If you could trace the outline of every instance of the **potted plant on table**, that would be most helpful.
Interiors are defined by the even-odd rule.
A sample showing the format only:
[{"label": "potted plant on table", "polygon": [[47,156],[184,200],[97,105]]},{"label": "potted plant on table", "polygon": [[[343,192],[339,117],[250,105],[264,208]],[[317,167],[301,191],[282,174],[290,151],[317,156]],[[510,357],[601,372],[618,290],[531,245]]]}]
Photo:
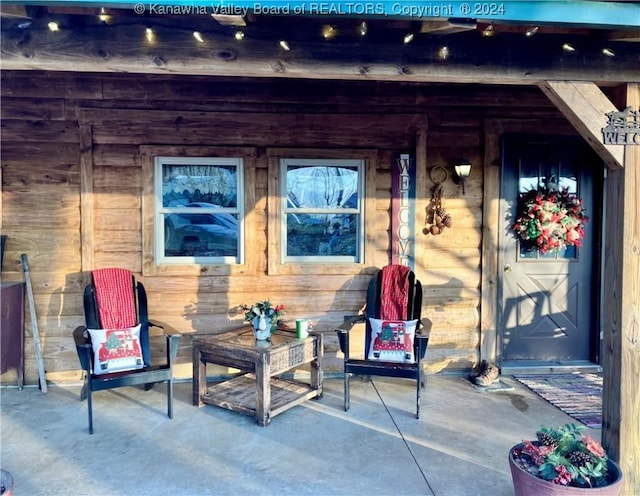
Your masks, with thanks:
[{"label": "potted plant on table", "polygon": [[256,339],[261,340],[269,339],[270,335],[277,329],[279,318],[285,313],[285,309],[284,305],[274,305],[268,300],[256,302],[252,305],[241,304],[240,307],[245,313],[244,320],[252,323]]},{"label": "potted plant on table", "polygon": [[619,466],[609,458],[601,445],[589,436],[582,433],[584,427],[572,423],[556,429],[542,427],[536,434],[538,439],[531,441],[524,441],[511,448],[509,455],[509,463],[516,496],[531,496],[580,495],[619,495],[622,485],[622,473]]}]

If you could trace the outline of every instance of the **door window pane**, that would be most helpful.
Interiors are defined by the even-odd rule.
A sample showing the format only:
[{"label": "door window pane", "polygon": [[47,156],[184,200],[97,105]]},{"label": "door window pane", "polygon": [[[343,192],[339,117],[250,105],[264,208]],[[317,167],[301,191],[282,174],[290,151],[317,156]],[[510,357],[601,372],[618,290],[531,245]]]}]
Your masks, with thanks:
[{"label": "door window pane", "polygon": [[[556,190],[567,188],[568,192],[574,194],[578,194],[578,188],[576,164],[573,160],[563,156],[557,157],[548,165],[542,168],[541,164],[550,162],[548,158],[543,159],[541,154],[538,159],[536,152],[530,149],[530,156],[522,159],[519,169],[519,193],[525,193],[532,189],[546,187]],[[519,258],[528,260],[535,259],[577,259],[577,249],[574,245],[557,252],[552,251],[542,254],[536,250],[530,250],[519,242]],[[539,153],[547,153],[542,148]]]},{"label": "door window pane", "polygon": [[568,161],[563,161],[560,167],[559,182],[559,188],[561,189],[566,188],[569,193],[577,194],[577,178],[576,163]]},{"label": "door window pane", "polygon": [[535,158],[523,158],[520,164],[519,189],[519,193],[524,193],[533,189],[538,188],[540,179],[540,168],[539,163]]}]

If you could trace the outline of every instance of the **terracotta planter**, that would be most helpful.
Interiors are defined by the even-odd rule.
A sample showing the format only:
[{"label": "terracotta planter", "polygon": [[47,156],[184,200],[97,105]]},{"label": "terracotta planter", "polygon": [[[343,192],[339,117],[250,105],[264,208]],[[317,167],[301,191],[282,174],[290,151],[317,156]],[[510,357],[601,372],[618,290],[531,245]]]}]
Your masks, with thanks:
[{"label": "terracotta planter", "polygon": [[0,486],[2,489],[1,496],[13,496],[14,480],[12,474],[4,469],[0,469]]},{"label": "terracotta planter", "polygon": [[612,483],[606,486],[594,488],[583,488],[559,485],[534,476],[521,468],[515,463],[513,454],[514,450],[523,447],[522,443],[511,448],[509,455],[509,462],[515,494],[515,496],[611,496],[618,496],[622,488],[622,483],[623,477],[620,467],[613,460],[608,460],[608,469],[613,479]]}]

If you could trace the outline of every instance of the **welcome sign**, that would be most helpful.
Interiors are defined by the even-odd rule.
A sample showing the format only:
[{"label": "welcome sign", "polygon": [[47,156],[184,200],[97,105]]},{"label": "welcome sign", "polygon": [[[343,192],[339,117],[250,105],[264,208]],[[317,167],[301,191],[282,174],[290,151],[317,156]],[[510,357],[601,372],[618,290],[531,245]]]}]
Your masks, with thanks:
[{"label": "welcome sign", "polygon": [[609,120],[606,127],[602,128],[603,138],[603,143],[613,145],[640,145],[640,111],[635,111],[630,106],[619,112],[609,112],[605,114]]},{"label": "welcome sign", "polygon": [[415,256],[415,222],[416,171],[415,162],[409,154],[402,154],[395,162],[392,172],[392,233],[391,237],[392,249],[392,263],[414,268]]}]

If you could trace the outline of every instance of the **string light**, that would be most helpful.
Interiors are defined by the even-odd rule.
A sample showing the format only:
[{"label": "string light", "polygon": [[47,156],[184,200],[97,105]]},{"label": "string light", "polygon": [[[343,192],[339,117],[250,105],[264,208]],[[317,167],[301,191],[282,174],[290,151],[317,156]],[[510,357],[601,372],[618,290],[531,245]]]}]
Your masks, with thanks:
[{"label": "string light", "polygon": [[494,26],[495,25],[491,24],[485,28],[482,33],[482,36],[485,37],[490,37],[494,36],[495,33]]},{"label": "string light", "polygon": [[[322,34],[325,39],[330,39],[338,34],[338,30],[335,26],[327,25],[322,28]],[[446,46],[441,46],[437,51],[437,56],[440,61],[447,61],[451,56],[450,49]],[[485,26],[481,33],[482,37],[490,37],[496,34],[495,25],[492,23]],[[145,36],[148,43],[154,43],[156,40],[156,35],[154,31],[150,26],[145,29]],[[106,24],[111,17],[104,8],[100,8],[98,16],[99,20]],[[573,53],[577,51],[576,47],[568,42],[564,42],[561,46],[562,51],[566,53]],[[363,20],[358,26],[358,31],[361,36],[366,36],[368,33],[368,24]],[[59,32],[61,28],[57,21],[51,21],[46,25],[51,32]],[[611,58],[617,57],[615,53],[610,47],[603,47],[600,52],[605,56]],[[539,26],[533,26],[525,31],[526,37],[531,37],[538,33],[540,28]],[[414,41],[415,36],[413,32],[407,32],[403,38],[403,43],[408,44]],[[192,35],[198,43],[205,43],[205,40],[201,32],[193,30]],[[285,51],[291,51],[290,45],[287,40],[282,39],[278,42],[281,49]],[[234,38],[239,41],[244,39],[245,34],[242,30],[238,30],[233,33]],[[20,24],[18,28],[24,28]],[[29,25],[25,23],[25,28]]]},{"label": "string light", "polygon": [[531,37],[535,35],[538,31],[539,29],[538,25],[527,30],[525,34],[527,37]]},{"label": "string light", "polygon": [[323,26],[322,33],[323,38],[326,40],[330,39],[334,37],[336,33],[336,28],[335,30],[334,26],[329,25],[325,25],[327,26]]},{"label": "string light", "polygon": [[99,20],[104,23],[106,23],[110,18],[109,14],[108,16],[105,9],[104,8],[100,8],[100,13],[98,16]]}]

